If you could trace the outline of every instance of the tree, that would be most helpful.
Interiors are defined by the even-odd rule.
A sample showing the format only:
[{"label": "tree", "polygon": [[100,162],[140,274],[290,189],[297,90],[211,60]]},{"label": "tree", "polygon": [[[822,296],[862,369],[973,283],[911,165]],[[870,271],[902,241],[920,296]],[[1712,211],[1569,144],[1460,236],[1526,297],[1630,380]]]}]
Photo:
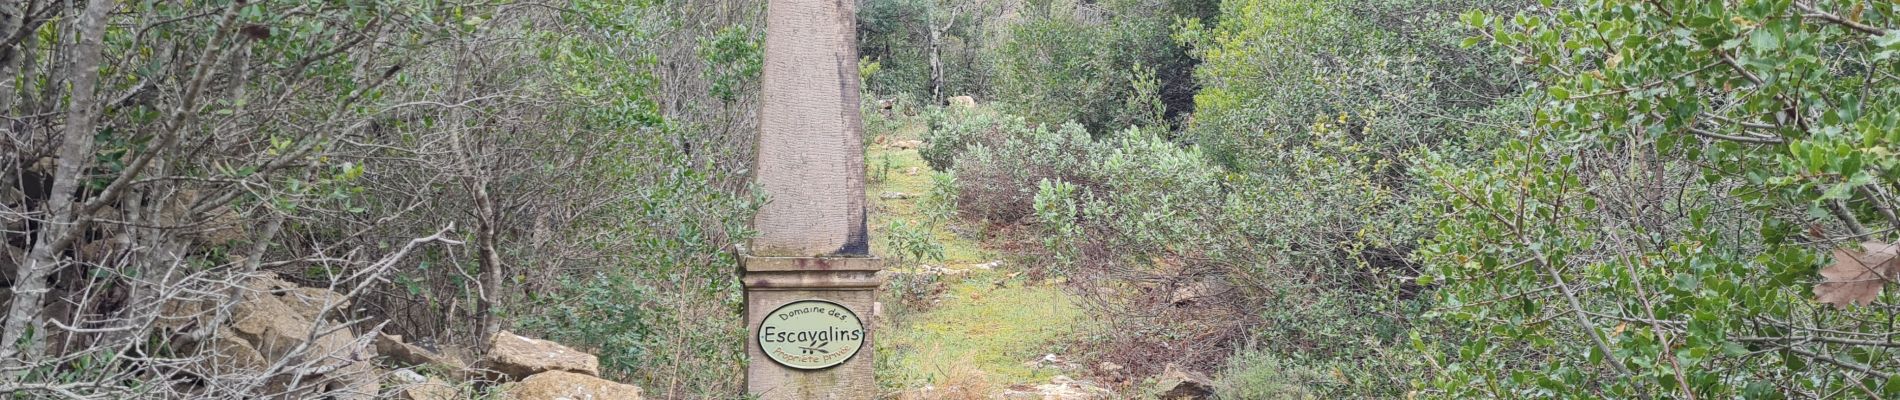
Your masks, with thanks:
[{"label": "tree", "polygon": [[[646,3],[613,1],[508,2],[272,1],[145,2],[26,0],[0,6],[0,128],[9,139],[0,145],[0,215],[4,220],[0,280],[10,289],[0,345],[0,394],[76,398],[241,398],[297,396],[322,385],[304,380],[334,356],[295,350],[281,362],[235,374],[209,373],[202,365],[234,354],[222,346],[235,305],[259,290],[247,283],[274,277],[347,295],[351,305],[325,308],[330,320],[307,334],[387,332],[436,339],[444,345],[477,349],[487,334],[555,308],[537,300],[569,296],[589,288],[569,284],[576,277],[607,277],[629,284],[608,293],[643,309],[637,322],[705,335],[737,334],[695,326],[733,313],[725,258],[715,250],[743,237],[754,198],[740,192],[746,163],[729,158],[722,140],[749,143],[741,116],[722,119],[718,108],[668,121],[659,100],[676,107],[714,96],[697,64],[668,57],[668,65],[692,72],[655,77],[653,33],[698,37],[660,24]],[[669,394],[736,386],[730,350],[676,346],[634,355],[617,342],[606,373],[629,378],[646,362],[716,371],[650,386]],[[742,68],[725,75],[740,92],[749,79]],[[636,285],[683,285],[691,288],[650,292]],[[717,55],[745,59],[743,45]],[[667,52],[699,58],[691,47]]]}]

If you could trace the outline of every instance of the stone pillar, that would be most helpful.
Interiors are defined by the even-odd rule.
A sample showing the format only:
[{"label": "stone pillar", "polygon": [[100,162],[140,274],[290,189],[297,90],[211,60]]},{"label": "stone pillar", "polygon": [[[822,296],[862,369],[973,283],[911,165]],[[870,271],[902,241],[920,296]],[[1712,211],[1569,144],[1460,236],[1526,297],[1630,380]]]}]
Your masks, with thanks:
[{"label": "stone pillar", "polygon": [[873,369],[871,320],[881,262],[868,254],[855,26],[855,0],[768,0],[759,143],[754,176],[768,198],[753,222],[758,234],[741,253],[748,329],[747,391],[764,399],[870,399],[876,396]]}]

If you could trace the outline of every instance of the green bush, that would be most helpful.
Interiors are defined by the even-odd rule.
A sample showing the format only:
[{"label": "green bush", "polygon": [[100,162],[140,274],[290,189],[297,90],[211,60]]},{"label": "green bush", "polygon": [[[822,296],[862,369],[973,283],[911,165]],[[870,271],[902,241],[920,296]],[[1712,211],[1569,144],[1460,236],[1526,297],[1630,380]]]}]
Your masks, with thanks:
[{"label": "green bush", "polygon": [[965,218],[1006,224],[1019,222],[1034,214],[1034,200],[1038,182],[1045,180],[1059,180],[1086,186],[1090,182],[1080,177],[1081,168],[1089,163],[1091,159],[1104,153],[1081,125],[1072,123],[1053,131],[1044,126],[1028,127],[1020,118],[1011,118],[1001,124],[998,140],[991,143],[976,142],[955,158],[956,192],[959,215]]},{"label": "green bush", "polygon": [[1213,2],[1206,0],[1171,0],[1158,2],[1130,0],[1092,2],[1056,0],[1026,6],[1023,21],[1009,27],[1009,38],[996,49],[998,69],[997,97],[1014,114],[1040,124],[1079,123],[1092,132],[1109,132],[1130,126],[1172,126],[1178,116],[1193,111],[1195,83],[1192,74],[1196,61],[1184,46],[1171,38],[1172,26],[1177,18],[1213,18]]},{"label": "green bush", "polygon": [[1247,350],[1231,358],[1216,384],[1216,395],[1223,399],[1309,399],[1318,397],[1306,388],[1326,385],[1335,382],[1327,373],[1308,365],[1283,361],[1272,353]]},{"label": "green bush", "polygon": [[1430,383],[1430,394],[1445,398],[1535,396],[1573,398],[1893,398],[1900,395],[1900,361],[1886,340],[1896,334],[1891,275],[1871,276],[1893,266],[1884,256],[1900,223],[1892,211],[1900,162],[1890,150],[1900,139],[1900,38],[1892,2],[1786,1],[1657,2],[1608,0],[1527,9],[1511,16],[1472,11],[1463,20],[1477,29],[1470,45],[1489,43],[1512,52],[1539,74],[1531,126],[1484,163],[1435,162],[1429,182],[1444,218],[1421,258],[1432,268],[1420,279],[1439,282],[1443,317],[1460,328],[1445,337],[1422,336],[1415,342],[1443,368]]},{"label": "green bush", "polygon": [[1000,114],[990,109],[970,109],[933,107],[926,110],[927,128],[922,135],[922,146],[918,149],[919,155],[932,170],[949,171],[955,166],[954,159],[975,143],[994,143],[1002,139],[1002,130],[1009,124],[1021,125],[1022,121],[1012,121],[1011,117]]}]

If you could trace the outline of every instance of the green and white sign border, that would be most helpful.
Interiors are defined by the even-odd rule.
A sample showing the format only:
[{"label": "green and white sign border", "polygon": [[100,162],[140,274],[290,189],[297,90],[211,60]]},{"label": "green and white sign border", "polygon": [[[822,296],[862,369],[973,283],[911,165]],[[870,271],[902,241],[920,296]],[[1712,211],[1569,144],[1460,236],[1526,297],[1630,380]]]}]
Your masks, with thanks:
[{"label": "green and white sign border", "polygon": [[[788,368],[811,371],[823,370],[842,365],[848,362],[861,352],[865,342],[869,341],[869,328],[855,311],[844,305],[830,300],[811,298],[788,301],[766,313],[761,319],[753,337],[754,343],[766,357],[775,363]],[[850,354],[835,362],[827,365],[816,367],[804,367],[785,362],[781,360],[766,349],[764,338],[766,325],[774,315],[787,308],[801,303],[824,303],[841,309],[858,325],[858,329],[863,330],[865,336],[858,340],[857,346],[852,349]]]}]

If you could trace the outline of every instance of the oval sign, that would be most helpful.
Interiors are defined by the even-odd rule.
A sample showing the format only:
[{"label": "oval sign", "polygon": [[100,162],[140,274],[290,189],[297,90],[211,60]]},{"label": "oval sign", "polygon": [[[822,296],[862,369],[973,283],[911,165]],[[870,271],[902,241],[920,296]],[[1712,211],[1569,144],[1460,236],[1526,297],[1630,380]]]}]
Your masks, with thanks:
[{"label": "oval sign", "polygon": [[856,314],[844,306],[826,300],[806,299],[784,304],[765,316],[758,331],[757,341],[762,351],[774,362],[791,368],[809,370],[823,369],[841,364],[853,357],[862,347],[866,333],[863,323]]}]

